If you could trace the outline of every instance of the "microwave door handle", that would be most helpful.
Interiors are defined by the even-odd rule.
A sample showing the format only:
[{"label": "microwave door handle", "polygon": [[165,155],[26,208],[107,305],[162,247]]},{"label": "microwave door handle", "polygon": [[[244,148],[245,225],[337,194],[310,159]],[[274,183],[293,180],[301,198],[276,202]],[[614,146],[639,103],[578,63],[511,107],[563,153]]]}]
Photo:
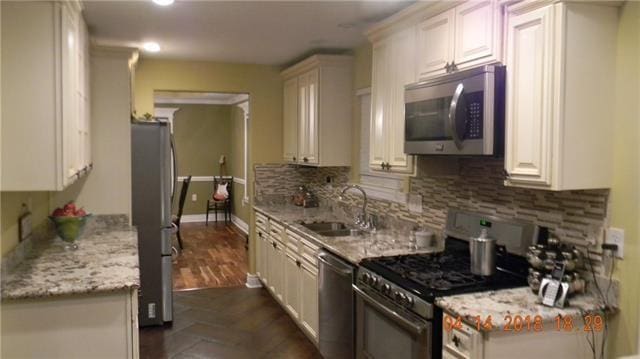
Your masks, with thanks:
[{"label": "microwave door handle", "polygon": [[462,140],[458,134],[456,122],[456,116],[458,103],[464,91],[464,86],[461,82],[456,88],[454,95],[451,101],[450,106],[448,118],[448,123],[452,138],[455,144],[458,149],[462,149]]}]

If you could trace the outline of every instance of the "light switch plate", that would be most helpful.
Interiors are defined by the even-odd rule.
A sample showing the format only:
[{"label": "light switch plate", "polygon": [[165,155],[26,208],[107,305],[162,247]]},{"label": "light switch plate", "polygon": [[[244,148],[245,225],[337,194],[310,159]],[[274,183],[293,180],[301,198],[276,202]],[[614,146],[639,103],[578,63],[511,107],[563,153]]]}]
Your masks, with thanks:
[{"label": "light switch plate", "polygon": [[19,218],[19,240],[22,241],[30,237],[32,233],[32,216],[30,212],[28,212],[24,214]]},{"label": "light switch plate", "polygon": [[197,200],[197,194],[193,193],[191,198],[193,202],[196,202]]},{"label": "light switch plate", "polygon": [[606,236],[605,243],[609,244],[613,244],[617,245],[617,250],[615,254],[617,258],[622,259],[624,252],[624,229],[616,228],[611,226],[607,231]]},{"label": "light switch plate", "polygon": [[421,213],[423,212],[422,201],[422,196],[418,194],[411,194],[411,192],[408,196],[408,208],[410,212],[415,213]]}]

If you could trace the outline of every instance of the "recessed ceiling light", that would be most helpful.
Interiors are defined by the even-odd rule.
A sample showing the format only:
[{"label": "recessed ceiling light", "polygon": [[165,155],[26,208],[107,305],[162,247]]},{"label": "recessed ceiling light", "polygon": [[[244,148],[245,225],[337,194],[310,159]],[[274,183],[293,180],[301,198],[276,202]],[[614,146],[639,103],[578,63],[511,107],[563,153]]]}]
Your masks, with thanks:
[{"label": "recessed ceiling light", "polygon": [[143,49],[148,52],[158,52],[160,51],[160,47],[158,43],[154,42],[147,42],[143,44]]},{"label": "recessed ceiling light", "polygon": [[174,0],[153,0],[154,3],[161,6],[166,6],[170,5],[174,3]]}]

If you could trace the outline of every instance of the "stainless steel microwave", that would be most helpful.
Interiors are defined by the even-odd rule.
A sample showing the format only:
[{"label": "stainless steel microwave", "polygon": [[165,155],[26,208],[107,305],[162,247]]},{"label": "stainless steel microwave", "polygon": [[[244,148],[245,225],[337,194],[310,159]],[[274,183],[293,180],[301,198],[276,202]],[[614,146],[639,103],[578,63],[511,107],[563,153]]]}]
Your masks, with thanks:
[{"label": "stainless steel microwave", "polygon": [[486,65],[480,67],[448,75],[435,79],[410,85],[405,88],[405,143],[404,150],[407,154],[430,155],[475,155],[498,156],[504,154],[504,125],[505,67],[500,65]]}]

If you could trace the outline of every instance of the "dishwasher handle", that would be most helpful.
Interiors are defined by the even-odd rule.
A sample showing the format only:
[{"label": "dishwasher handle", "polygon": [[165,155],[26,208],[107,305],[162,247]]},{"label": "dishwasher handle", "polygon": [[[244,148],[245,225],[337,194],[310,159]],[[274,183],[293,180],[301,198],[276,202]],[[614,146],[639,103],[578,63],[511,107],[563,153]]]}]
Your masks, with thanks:
[{"label": "dishwasher handle", "polygon": [[322,251],[318,255],[318,260],[323,264],[335,272],[343,276],[351,276],[353,273],[353,267],[345,263],[334,256],[326,252]]}]

